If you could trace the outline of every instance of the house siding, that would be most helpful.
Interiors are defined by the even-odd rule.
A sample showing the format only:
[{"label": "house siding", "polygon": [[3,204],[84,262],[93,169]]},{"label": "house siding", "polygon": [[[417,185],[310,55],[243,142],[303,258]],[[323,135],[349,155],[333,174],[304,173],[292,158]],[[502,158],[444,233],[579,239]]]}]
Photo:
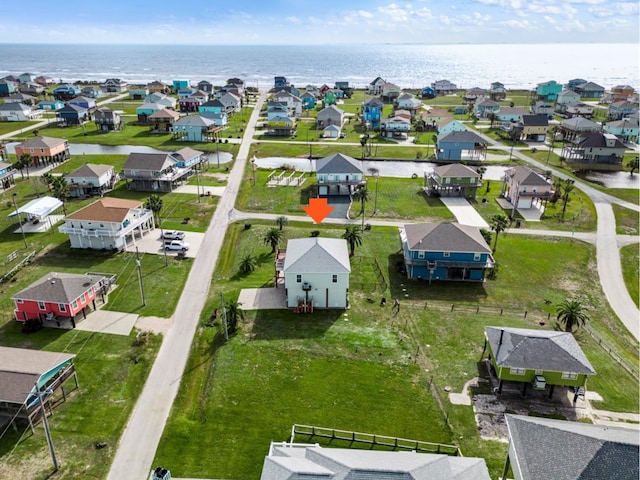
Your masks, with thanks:
[{"label": "house siding", "polygon": [[[284,276],[287,295],[287,306],[293,308],[298,306],[299,301],[303,301],[306,297],[305,293],[302,289],[302,285],[306,282],[311,285],[311,289],[308,293],[309,300],[313,302],[314,308],[336,308],[343,309],[347,307],[347,297],[349,285],[349,274],[345,273],[337,273],[337,283],[333,283],[332,279],[334,274],[320,273],[306,273],[302,274],[302,282],[298,283],[295,278],[299,273],[291,271],[287,271]],[[327,291],[328,293],[328,305],[327,302]]]},{"label": "house siding", "polygon": [[15,302],[16,308],[14,312],[16,320],[21,321],[36,319],[43,319],[47,313],[53,313],[58,316],[70,317],[78,314],[96,298],[96,292],[93,286],[76,299],[77,303],[77,307],[73,309],[73,302],[65,304],[66,311],[61,311],[59,303],[45,302],[45,310],[39,309],[39,302],[36,300],[25,300],[21,303]]}]

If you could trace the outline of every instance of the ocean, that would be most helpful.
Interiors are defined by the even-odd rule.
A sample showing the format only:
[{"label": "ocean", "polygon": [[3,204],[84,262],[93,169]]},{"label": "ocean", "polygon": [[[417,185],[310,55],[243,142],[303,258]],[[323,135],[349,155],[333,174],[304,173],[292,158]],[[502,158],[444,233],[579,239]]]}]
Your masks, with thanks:
[{"label": "ocean", "polygon": [[26,72],[49,76],[61,82],[86,81],[102,82],[107,78],[120,78],[132,84],[144,84],[154,80],[169,82],[174,79],[186,79],[194,83],[204,79],[221,86],[229,77],[240,77],[250,86],[265,88],[273,86],[273,76],[283,75],[295,86],[332,84],[336,81],[349,81],[354,88],[363,87],[378,76],[407,89],[421,88],[439,79],[448,79],[462,88],[481,87],[487,89],[492,82],[500,81],[509,89],[529,89],[541,82],[552,80],[564,83],[573,78],[583,78],[609,88],[620,83],[640,87],[640,48],[638,44],[603,44],[397,45],[238,46],[136,45],[68,45],[0,44],[0,77],[10,74],[17,75]]}]

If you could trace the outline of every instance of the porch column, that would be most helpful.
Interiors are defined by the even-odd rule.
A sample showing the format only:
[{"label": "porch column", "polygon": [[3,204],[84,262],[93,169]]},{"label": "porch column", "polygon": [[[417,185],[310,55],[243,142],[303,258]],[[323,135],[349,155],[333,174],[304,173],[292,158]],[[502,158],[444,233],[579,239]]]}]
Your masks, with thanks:
[{"label": "porch column", "polygon": [[548,399],[552,399],[555,387],[555,385],[550,385],[550,389],[548,397]]},{"label": "porch column", "polygon": [[525,382],[523,384],[522,392],[521,394],[523,398],[527,396],[526,395],[528,384],[529,383]]},{"label": "porch column", "polygon": [[506,456],[505,464],[503,470],[502,476],[502,480],[506,480],[510,466],[510,460],[509,453],[507,453],[507,458]]},{"label": "porch column", "polygon": [[497,392],[499,394],[503,393],[502,392],[503,380],[501,379],[500,378]]}]

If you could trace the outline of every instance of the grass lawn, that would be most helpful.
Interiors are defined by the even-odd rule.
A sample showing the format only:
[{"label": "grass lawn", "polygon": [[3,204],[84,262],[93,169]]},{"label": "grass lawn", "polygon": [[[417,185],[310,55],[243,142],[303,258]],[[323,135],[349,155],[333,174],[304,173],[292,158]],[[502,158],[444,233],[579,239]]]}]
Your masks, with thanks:
[{"label": "grass lawn", "polygon": [[[63,479],[105,479],[120,437],[141,390],[160,345],[160,336],[148,336],[145,344],[137,346],[135,330],[130,336],[107,335],[75,330],[45,329],[29,335],[22,334],[18,325],[11,321],[0,328],[0,344],[8,346],[72,353],[76,355],[74,362],[76,367],[80,388],[72,392],[67,401],[54,410],[54,415],[49,417],[49,423],[60,469],[54,478]],[[34,436],[25,425],[25,435],[21,437],[23,430],[16,432],[10,429],[0,441],[0,479],[6,480],[17,478],[46,479],[53,469],[42,425],[38,425]],[[96,443],[106,443],[106,448],[96,449]],[[67,383],[68,389],[75,387],[71,378]]]},{"label": "grass lawn", "polygon": [[600,187],[599,189],[608,194],[636,205],[640,205],[640,193],[638,189],[622,189],[604,188]]},{"label": "grass lawn", "polygon": [[[377,202],[374,202],[376,183],[374,178],[368,176],[371,199],[365,204],[366,218],[415,221],[417,220],[426,221],[453,220],[453,216],[440,200],[426,196],[422,191],[423,178],[405,179],[389,177],[381,177],[378,181]],[[256,186],[250,181],[246,181],[241,185],[236,205],[239,210],[261,212],[289,214],[303,214],[301,207],[308,204],[310,197],[316,197],[316,177],[308,175],[302,187],[270,187],[266,185],[268,175],[274,170],[258,169],[256,173]],[[352,216],[359,214],[360,210],[359,204],[352,207]],[[374,204],[377,204],[377,213],[373,218]],[[250,167],[247,166],[247,178],[250,178]]]},{"label": "grass lawn", "polygon": [[640,235],[640,221],[638,213],[613,203],[612,206],[616,220],[616,230],[618,234],[636,235]]},{"label": "grass lawn", "polygon": [[[310,150],[314,158],[321,158],[336,153],[342,153],[357,159],[362,158],[362,145],[349,145],[338,143],[328,145],[302,141],[297,142],[284,136],[280,141],[263,141],[254,143],[250,148],[249,159],[253,156],[260,157],[299,157],[308,158]],[[391,143],[373,143],[372,152],[366,159],[386,159],[415,161],[419,152],[421,158],[425,158],[429,149],[429,154],[433,154],[433,145],[423,147],[413,147],[401,146]]]},{"label": "grass lawn", "polygon": [[11,132],[17,131],[30,126],[39,122],[37,121],[16,121],[14,122],[0,122],[0,136]]},{"label": "grass lawn", "polygon": [[[283,311],[246,312],[238,334],[222,347],[214,339],[216,327],[205,327],[213,310],[219,307],[219,293],[232,300],[242,288],[273,285],[273,255],[261,239],[272,224],[253,221],[250,229],[231,224],[213,280],[213,284],[180,392],[155,460],[181,476],[198,475],[214,478],[258,478],[262,461],[271,440],[287,440],[293,422],[369,432],[437,442],[461,444],[464,456],[484,456],[494,478],[500,473],[507,445],[479,440],[471,408],[450,405],[442,389],[447,385],[459,392],[464,382],[476,375],[483,342],[482,326],[499,324],[540,328],[538,320],[555,311],[555,305],[566,298],[577,298],[589,305],[592,329],[599,333],[611,331],[606,340],[637,366],[637,343],[612,316],[597,282],[584,282],[585,276],[597,276],[594,247],[576,241],[535,239],[501,235],[496,256],[500,266],[497,279],[478,284],[408,282],[394,267],[401,256],[397,229],[377,227],[366,233],[352,263],[351,308],[347,312],[318,311],[310,317]],[[608,377],[589,385],[605,397],[599,408],[637,411],[637,382],[618,367],[585,333],[579,337],[596,370]],[[284,228],[285,239],[307,236],[312,229],[320,230],[322,236],[339,237],[344,229],[326,225],[303,226],[295,223]],[[258,268],[247,276],[238,272],[238,260],[249,252],[258,258]],[[402,313],[394,319],[388,306],[382,310],[377,301],[382,296],[401,299]],[[371,279],[372,258],[377,258],[385,283]],[[426,364],[412,362],[417,343],[427,350]],[[464,305],[482,306],[481,314],[465,313]],[[216,450],[216,461],[208,461],[202,450]],[[444,421],[447,412],[453,431]],[[406,398],[411,397],[411,408],[406,408]],[[452,302],[460,307],[450,312]],[[502,305],[505,315],[498,314]]]},{"label": "grass lawn", "polygon": [[640,274],[640,256],[639,249],[640,245],[636,243],[621,248],[621,261],[624,280],[630,295],[638,307],[640,305],[640,296],[639,292]]}]

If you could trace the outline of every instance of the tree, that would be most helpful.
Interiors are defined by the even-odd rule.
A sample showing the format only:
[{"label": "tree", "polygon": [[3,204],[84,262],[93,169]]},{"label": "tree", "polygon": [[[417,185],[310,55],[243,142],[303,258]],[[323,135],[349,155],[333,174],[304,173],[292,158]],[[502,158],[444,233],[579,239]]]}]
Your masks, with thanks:
[{"label": "tree", "polygon": [[346,240],[349,245],[350,251],[350,256],[354,256],[356,246],[360,246],[362,243],[362,235],[360,230],[357,225],[347,225],[343,234],[342,238]]},{"label": "tree", "polygon": [[494,244],[492,251],[495,252],[497,247],[498,238],[499,234],[507,228],[509,224],[509,220],[505,215],[501,214],[496,214],[491,217],[489,222],[491,230],[492,230],[496,233],[495,237]]},{"label": "tree", "polygon": [[158,225],[160,224],[159,220],[160,212],[163,206],[163,201],[161,197],[157,194],[153,194],[148,197],[145,203],[145,208],[146,208],[152,211],[154,218],[154,222]]},{"label": "tree", "polygon": [[52,186],[52,191],[54,196],[62,202],[63,211],[65,216],[67,215],[66,202],[70,195],[70,191],[69,186],[64,177],[60,176],[54,179]]},{"label": "tree", "polygon": [[237,328],[238,319],[244,320],[244,311],[240,307],[242,304],[237,301],[237,299],[232,299],[230,300],[225,300],[224,306],[226,311],[227,325],[229,333],[234,333]]},{"label": "tree", "polygon": [[251,254],[246,254],[242,259],[239,266],[240,273],[246,274],[250,273],[254,271],[257,265],[257,261],[255,257]]},{"label": "tree", "polygon": [[560,184],[561,189],[562,193],[561,197],[563,201],[563,206],[561,218],[564,219],[567,204],[569,199],[569,195],[571,191],[575,188],[575,180],[568,178],[563,180]]},{"label": "tree", "polygon": [[361,209],[359,215],[363,216],[362,217],[362,229],[364,229],[365,213],[365,204],[370,198],[370,192],[366,186],[361,186],[353,195],[353,199],[360,202]]},{"label": "tree", "polygon": [[492,238],[492,234],[491,231],[488,230],[483,228],[484,229],[480,229],[480,232],[487,244],[490,245],[491,243]]},{"label": "tree", "polygon": [[630,175],[633,176],[635,171],[639,169],[640,167],[640,157],[636,156],[636,157],[632,159],[627,163],[627,167],[630,168]]},{"label": "tree", "polygon": [[49,191],[51,191],[52,186],[55,180],[55,177],[49,172],[45,172],[40,178],[41,182],[45,185],[46,185]]},{"label": "tree", "polygon": [[374,201],[374,205],[373,214],[375,215],[377,212],[377,202],[378,186],[378,182],[380,174],[379,170],[376,168],[368,168],[368,174],[371,176],[375,177],[376,183],[375,181]]},{"label": "tree", "polygon": [[275,253],[278,245],[283,236],[283,232],[277,228],[272,228],[268,230],[263,238],[264,243],[271,246],[271,253]]},{"label": "tree", "polygon": [[288,220],[286,216],[278,216],[275,221],[280,231],[282,231],[285,225],[286,226],[288,224]]},{"label": "tree", "polygon": [[496,116],[495,112],[491,111],[490,111],[487,116],[489,118],[490,122],[490,128],[492,129],[494,128],[494,124],[496,120]]},{"label": "tree", "polygon": [[26,168],[27,178],[29,178],[29,167],[32,163],[33,160],[31,155],[28,153],[23,153],[20,157],[19,161],[21,162],[22,168]]},{"label": "tree", "polygon": [[566,332],[571,332],[575,326],[579,327],[584,326],[589,319],[586,309],[578,300],[566,300],[557,305],[556,311],[557,315],[557,320],[564,325]]}]

